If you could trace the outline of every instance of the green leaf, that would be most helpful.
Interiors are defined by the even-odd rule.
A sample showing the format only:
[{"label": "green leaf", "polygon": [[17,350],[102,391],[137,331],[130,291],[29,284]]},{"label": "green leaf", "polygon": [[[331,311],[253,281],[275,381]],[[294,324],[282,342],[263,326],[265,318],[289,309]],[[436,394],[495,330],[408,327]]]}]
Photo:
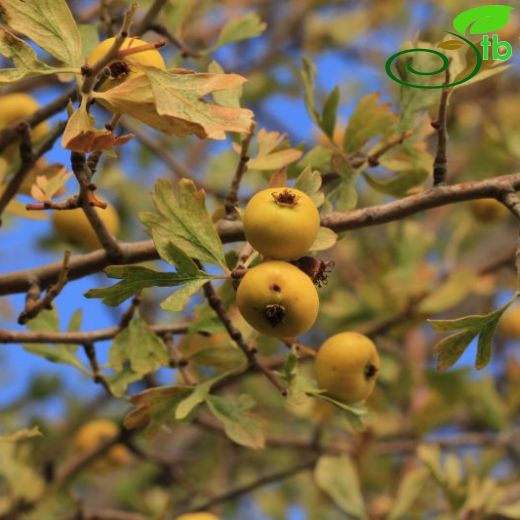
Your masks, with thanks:
[{"label": "green leaf", "polygon": [[343,143],[343,147],[346,152],[351,152],[358,151],[371,140],[377,136],[386,136],[395,131],[397,120],[397,116],[390,111],[390,103],[384,103],[378,104],[380,95],[376,93],[364,96],[360,99],[349,120],[344,134]]},{"label": "green leaf", "polygon": [[312,119],[318,124],[320,120],[320,116],[315,106],[315,90],[316,70],[315,66],[305,55],[302,59],[302,69],[301,73],[304,89],[304,102],[308,112]]},{"label": "green leaf", "polygon": [[475,366],[478,370],[485,368],[491,359],[493,340],[501,314],[493,320],[487,323],[481,328],[477,348],[477,352]]},{"label": "green leaf", "polygon": [[82,59],[85,60],[99,43],[98,29],[95,24],[80,24],[78,27],[82,44]]},{"label": "green leaf", "polygon": [[307,194],[318,208],[324,203],[324,194],[321,190],[322,182],[322,178],[320,172],[311,168],[310,166],[306,166],[298,176],[293,187]]},{"label": "green leaf", "polygon": [[174,313],[182,311],[195,293],[211,278],[207,276],[205,277],[196,279],[185,283],[177,290],[160,303],[161,308]]},{"label": "green leaf", "polygon": [[[34,461],[27,460],[28,456],[24,456],[18,445],[11,443],[0,443],[0,473],[3,483],[3,497],[8,497],[15,502],[31,503],[35,502],[43,496],[46,487],[42,476],[40,476],[34,467]],[[8,517],[19,516],[20,515],[7,515]],[[2,505],[6,504],[3,500]]]},{"label": "green leaf", "polygon": [[256,155],[251,158],[248,162],[248,167],[250,170],[271,171],[280,169],[295,161],[299,160],[303,152],[295,148],[291,148],[285,134],[273,131],[269,132],[262,128],[256,133],[256,138],[258,149]]},{"label": "green leaf", "polygon": [[244,354],[239,348],[229,345],[225,346],[224,346],[206,348],[197,352],[189,357],[190,362],[198,366],[209,367],[227,371],[230,370],[242,370],[246,368],[248,361]]},{"label": "green leaf", "polygon": [[[224,106],[240,108],[240,98],[241,98],[243,89],[241,85],[234,88],[223,90],[218,90],[213,92],[212,96],[215,102],[220,105]],[[209,73],[219,74],[223,74],[224,70],[217,61],[213,60],[210,64],[208,68]]]},{"label": "green leaf", "polygon": [[0,12],[5,22],[8,26],[29,38],[60,61],[74,67],[80,67],[82,63],[82,46],[80,34],[71,12],[64,0],[40,0],[34,1],[0,0]]},{"label": "green leaf", "polygon": [[126,328],[115,336],[109,354],[109,366],[117,371],[123,370],[124,365],[128,362],[132,371],[139,375],[145,375],[169,364],[169,355],[165,344],[148,326],[137,312]]},{"label": "green leaf", "polygon": [[388,516],[388,520],[406,520],[412,508],[413,504],[420,496],[428,479],[428,472],[423,468],[415,468],[406,473],[399,484],[399,486],[396,497]]},{"label": "green leaf", "polygon": [[178,420],[183,420],[200,404],[206,401],[213,385],[228,376],[232,372],[224,372],[191,388],[191,392],[189,396],[182,400],[177,406],[175,412],[175,418]]},{"label": "green leaf", "polygon": [[464,329],[474,329],[476,330],[482,327],[486,321],[487,315],[473,315],[449,320],[427,320],[434,330],[441,332],[447,332]]},{"label": "green leaf", "polygon": [[348,211],[355,208],[357,204],[358,198],[356,187],[358,176],[357,172],[353,170],[347,160],[340,153],[333,153],[331,160],[331,169],[339,174],[339,179],[335,181],[333,187],[327,196],[329,202],[333,201],[336,211]]},{"label": "green leaf", "polygon": [[68,331],[73,332],[78,332],[81,328],[83,317],[83,311],[81,308],[77,308],[72,315],[69,321],[68,327]]},{"label": "green leaf", "polygon": [[320,122],[320,127],[332,140],[334,131],[336,124],[337,110],[340,98],[340,92],[338,87],[335,87],[330,93],[324,103],[322,112],[322,116]]},{"label": "green leaf", "polygon": [[0,434],[0,443],[4,442],[7,443],[15,443],[21,441],[38,436],[42,436],[43,435],[37,426],[30,429],[25,428],[17,431],[13,433],[5,434]]},{"label": "green leaf", "polygon": [[206,209],[204,192],[196,189],[195,185],[191,180],[183,179],[179,182],[179,192],[178,197],[175,196],[171,182],[160,178],[156,184],[154,193],[152,197],[157,213],[141,213],[141,219],[152,235],[160,256],[168,261],[178,262],[177,255],[172,256],[171,244],[180,249],[188,256],[195,259],[217,265],[227,270],[223,246],[209,214]]},{"label": "green leaf", "polygon": [[[106,268],[105,273],[110,277],[122,280],[113,286],[88,290],[84,295],[88,298],[101,298],[105,305],[116,306],[145,288],[154,287],[170,287],[181,286],[199,281],[203,283],[208,280],[216,278],[201,271],[196,274],[189,274],[165,272],[160,272],[140,266],[132,265],[127,266],[111,266]],[[185,294],[179,298],[179,303],[185,295]]]},{"label": "green leaf", "polygon": [[242,395],[237,398],[233,397],[226,397],[210,395],[206,401],[208,406],[213,415],[223,424],[226,435],[232,440],[238,444],[254,449],[263,448],[265,445],[265,438],[260,421],[248,412],[255,404],[251,397],[247,395]]},{"label": "green leaf", "polygon": [[332,248],[336,244],[338,237],[336,233],[330,229],[325,227],[320,227],[316,238],[309,250],[314,252],[323,251]]},{"label": "green leaf", "polygon": [[111,391],[114,396],[122,398],[125,395],[128,385],[134,382],[142,379],[142,374],[137,373],[128,368],[122,368],[124,369],[114,374],[104,376],[108,383]]},{"label": "green leaf", "polygon": [[357,431],[362,431],[365,427],[365,421],[368,415],[368,410],[364,403],[346,404],[331,397],[325,394],[323,390],[317,389],[308,392],[308,394],[316,398],[324,400],[332,404],[344,413],[342,414],[352,428]]},{"label": "green leaf", "polygon": [[[85,369],[76,354],[78,345],[62,344],[51,345],[42,343],[43,344],[24,344],[23,347],[27,351],[44,358],[50,362],[67,364],[75,367],[90,377],[91,373]],[[38,316],[27,323],[28,328],[34,331],[47,332],[59,332],[60,330],[58,315],[55,309],[53,310],[45,310],[39,313]]]},{"label": "green leaf", "polygon": [[249,13],[238,18],[232,19],[225,24],[220,33],[216,43],[211,50],[211,52],[225,45],[239,41],[256,37],[260,35],[265,31],[267,24],[261,20],[259,16],[255,13]]},{"label": "green leaf", "polygon": [[13,61],[16,68],[6,68],[0,70],[0,84],[4,83],[8,84],[30,76],[55,74],[62,72],[70,72],[70,69],[52,67],[39,60],[34,50],[25,42],[10,32],[4,27],[0,27],[0,54]]},{"label": "green leaf", "polygon": [[320,457],[314,471],[314,478],[317,486],[331,498],[338,507],[350,517],[358,519],[364,519],[368,518],[361,492],[359,478],[354,464],[350,458],[346,455],[338,456],[327,456]]},{"label": "green leaf", "polygon": [[190,394],[190,390],[182,387],[168,386],[162,386],[146,390],[132,397],[131,400],[135,407],[124,419],[124,426],[129,429],[145,428],[145,435],[149,438],[155,435],[160,431],[162,427],[175,422],[175,410],[177,405]]},{"label": "green leaf", "polygon": [[466,330],[454,334],[443,339],[436,344],[435,351],[437,358],[437,369],[446,369],[451,367],[457,362],[471,342],[478,334],[473,330]]},{"label": "green leaf", "polygon": [[363,171],[363,175],[368,184],[377,191],[394,197],[402,197],[408,194],[410,190],[424,183],[429,178],[429,171],[426,169],[413,169],[401,171],[396,175],[391,178],[381,181],[372,175]]},{"label": "green leaf", "polygon": [[497,31],[508,24],[510,14],[514,7],[503,5],[485,5],[468,9],[458,14],[453,21],[453,26],[459,33],[464,34],[469,30],[469,34],[482,34]]},{"label": "green leaf", "polygon": [[452,39],[450,40],[446,40],[437,44],[437,47],[440,48],[448,50],[455,50],[459,48],[464,45],[464,42],[460,40]]},{"label": "green leaf", "polygon": [[453,320],[428,320],[434,329],[444,332],[458,330],[460,331],[440,341],[435,347],[435,351],[438,357],[438,368],[443,369],[451,367],[460,357],[472,340],[478,335],[479,339],[477,347],[477,353],[475,363],[476,369],[482,369],[488,364],[491,358],[492,350],[492,341],[500,318],[517,297],[516,294],[512,299],[501,308],[486,315],[476,315]]},{"label": "green leaf", "polygon": [[461,268],[453,271],[448,278],[443,282],[418,305],[419,312],[427,314],[438,313],[447,310],[461,302],[473,289],[477,279],[477,275],[470,270]]}]

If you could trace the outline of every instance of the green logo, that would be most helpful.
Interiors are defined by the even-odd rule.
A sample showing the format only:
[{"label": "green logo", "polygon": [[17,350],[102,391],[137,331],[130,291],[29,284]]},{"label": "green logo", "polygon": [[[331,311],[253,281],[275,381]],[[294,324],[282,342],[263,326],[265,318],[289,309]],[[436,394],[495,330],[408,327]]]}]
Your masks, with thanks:
[{"label": "green logo", "polygon": [[[474,61],[473,68],[469,69],[463,78],[447,84],[431,85],[422,85],[408,82],[403,80],[394,73],[392,66],[400,58],[408,54],[421,52],[430,54],[440,58],[441,62],[439,67],[431,71],[421,71],[413,67],[412,56],[405,60],[404,67],[408,73],[419,76],[432,76],[446,72],[450,64],[449,58],[442,52],[426,48],[415,48],[403,50],[390,56],[385,65],[386,72],[391,79],[405,86],[428,89],[450,88],[467,81],[476,75],[480,69],[484,60],[492,59],[505,61],[511,57],[513,52],[511,44],[506,41],[498,41],[498,34],[493,34],[491,39],[489,33],[497,31],[508,23],[510,13],[514,8],[510,6],[500,5],[488,5],[468,9],[458,14],[453,21],[453,27],[457,32],[446,31],[455,38],[439,43],[438,47],[447,50],[455,50],[465,45],[473,52],[473,59],[467,61]],[[480,44],[476,44],[463,35],[483,35]],[[478,45],[482,46],[482,53],[479,49]]]}]

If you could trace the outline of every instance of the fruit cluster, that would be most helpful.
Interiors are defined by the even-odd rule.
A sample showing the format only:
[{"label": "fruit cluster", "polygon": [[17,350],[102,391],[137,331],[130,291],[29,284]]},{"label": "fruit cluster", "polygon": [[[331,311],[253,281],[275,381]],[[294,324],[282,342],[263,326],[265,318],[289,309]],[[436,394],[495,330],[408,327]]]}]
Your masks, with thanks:
[{"label": "fruit cluster", "polygon": [[[323,274],[308,269],[313,259],[304,256],[317,238],[320,225],[319,213],[312,200],[305,193],[293,188],[268,188],[255,194],[248,203],[243,216],[244,231],[248,241],[266,260],[248,270],[240,282],[237,292],[237,303],[239,311],[248,323],[262,334],[286,339],[296,337],[310,330],[318,315],[319,299],[316,287],[323,281]],[[328,339],[317,352],[315,366],[318,385],[332,397],[347,403],[353,403],[366,399],[373,390],[380,363],[376,347],[370,339],[358,333],[344,332]]]}]

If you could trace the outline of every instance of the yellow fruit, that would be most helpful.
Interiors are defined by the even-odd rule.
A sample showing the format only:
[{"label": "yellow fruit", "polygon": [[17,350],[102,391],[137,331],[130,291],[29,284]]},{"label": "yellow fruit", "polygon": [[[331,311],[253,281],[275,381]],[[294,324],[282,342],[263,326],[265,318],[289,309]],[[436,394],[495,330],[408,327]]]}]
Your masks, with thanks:
[{"label": "yellow fruit", "polygon": [[[89,452],[93,450],[118,435],[119,430],[116,424],[109,420],[103,419],[90,421],[82,426],[77,433],[74,442],[76,449],[81,452]],[[129,450],[123,444],[114,444],[107,452],[104,458],[97,461],[94,467],[97,469],[105,469],[111,466],[117,465],[121,465],[129,461],[131,457]]]},{"label": "yellow fruit", "polygon": [[520,306],[517,306],[507,310],[506,312],[501,318],[499,322],[499,328],[503,335],[508,338],[515,339],[520,339]]},{"label": "yellow fruit", "polygon": [[189,513],[178,516],[175,520],[219,520],[219,517],[216,516],[210,513],[202,512],[197,512],[195,513]]},{"label": "yellow fruit", "polygon": [[309,250],[316,238],[320,227],[320,219],[318,211],[311,199],[305,193],[293,188],[269,188],[256,193],[250,200],[244,212],[243,218],[244,230],[246,237],[253,247],[263,255],[270,258],[287,260],[301,257]]},{"label": "yellow fruit", "polygon": [[[150,67],[154,67],[162,70],[166,70],[166,65],[159,51],[152,49],[125,56],[123,60],[111,63],[110,67],[113,79],[106,80],[102,85],[101,90],[107,90],[117,85],[123,80],[143,74],[135,65],[140,65]],[[91,53],[87,59],[87,64],[92,66],[105,56],[112,46],[115,38],[108,38],[100,43]],[[135,38],[126,38],[121,46],[120,50],[124,50],[141,46],[147,44],[148,42]]]},{"label": "yellow fruit", "polygon": [[[54,229],[60,238],[65,241],[79,246],[85,249],[90,250],[99,249],[101,245],[93,229],[84,213],[82,208],[77,208],[72,210],[56,210],[52,212],[52,221]],[[120,224],[118,214],[112,206],[108,205],[106,209],[94,208],[105,225],[107,229],[114,237],[118,235]]]},{"label": "yellow fruit", "polygon": [[344,332],[335,335],[325,341],[318,351],[315,361],[316,376],[319,387],[327,391],[330,396],[346,403],[353,403],[365,400],[372,392],[374,388],[378,371],[380,366],[380,359],[374,343],[364,335],[354,332]]},{"label": "yellow fruit", "polygon": [[[38,102],[31,96],[25,93],[13,93],[0,96],[0,130],[30,117],[40,106]],[[31,134],[33,140],[37,141],[46,135],[49,129],[48,123],[44,121],[32,129]],[[12,158],[18,147],[18,142],[6,148],[1,154],[8,158]]]},{"label": "yellow fruit", "polygon": [[494,223],[503,220],[509,213],[506,207],[501,203],[495,199],[478,199],[471,202],[470,205],[471,211],[473,215],[479,222],[486,223]]},{"label": "yellow fruit", "polygon": [[292,264],[280,261],[268,261],[250,269],[241,280],[237,293],[237,304],[242,315],[248,323],[258,331],[269,336],[288,338],[297,336],[309,330],[315,322],[319,308],[319,300],[316,289],[308,276]]}]

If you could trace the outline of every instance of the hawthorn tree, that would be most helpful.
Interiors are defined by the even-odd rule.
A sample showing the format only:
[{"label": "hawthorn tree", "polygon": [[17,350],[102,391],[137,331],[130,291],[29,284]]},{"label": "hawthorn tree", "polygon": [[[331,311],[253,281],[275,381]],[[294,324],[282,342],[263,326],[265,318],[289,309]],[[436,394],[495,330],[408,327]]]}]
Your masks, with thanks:
[{"label": "hawthorn tree", "polygon": [[[481,34],[498,32],[501,41],[517,37],[518,19],[503,5],[493,25],[479,10],[458,17],[455,27],[466,39],[446,35],[443,23],[473,5],[465,1],[419,6],[429,17],[420,36],[404,44],[389,69],[401,83],[390,81],[384,69],[391,52],[377,40],[390,27],[401,42],[409,32],[412,2],[363,2],[348,4],[327,0],[194,2],[183,0],[124,1],[0,0],[0,85],[0,234],[18,238],[0,241],[0,266],[26,255],[29,268],[0,273],[1,348],[41,358],[41,371],[15,374],[27,380],[24,394],[0,408],[0,518],[117,520],[246,518],[307,519],[520,518],[519,452],[520,362],[515,351],[520,334],[517,243],[520,189],[517,71],[499,59],[483,62],[476,45]],[[317,351],[326,339],[343,332],[360,332],[380,353],[366,377],[378,377],[375,389],[365,402],[348,402],[354,376],[345,372],[343,389],[319,388],[314,368]],[[276,253],[294,241],[291,224],[277,245],[268,238],[286,225],[283,216],[258,213],[262,238],[246,242],[244,211],[253,194],[271,187],[274,203],[292,205],[291,193],[320,211],[309,251],[298,257]],[[247,277],[274,257],[291,266],[273,291],[287,290],[287,299],[268,316],[274,333],[250,319],[235,296]],[[274,331],[293,304],[317,290],[320,314],[297,338]],[[330,56],[354,78],[331,88],[337,76],[325,63]],[[381,94],[367,89],[363,75],[367,67],[378,75]],[[71,393],[62,382],[63,373],[76,373],[77,383]],[[308,117],[313,129],[302,140],[297,126]],[[32,230],[49,220],[48,235],[37,239]],[[448,65],[436,75],[415,74],[439,69],[437,59]],[[247,297],[256,298],[255,281]]]}]

